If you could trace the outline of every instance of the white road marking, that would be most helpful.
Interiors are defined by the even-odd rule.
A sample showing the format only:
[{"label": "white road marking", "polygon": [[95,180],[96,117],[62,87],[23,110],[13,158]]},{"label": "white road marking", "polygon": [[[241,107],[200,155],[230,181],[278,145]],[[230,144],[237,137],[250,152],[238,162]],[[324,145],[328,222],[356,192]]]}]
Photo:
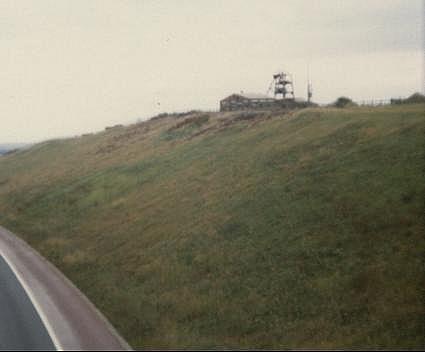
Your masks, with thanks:
[{"label": "white road marking", "polygon": [[30,287],[26,283],[24,279],[20,276],[19,272],[13,264],[8,259],[6,255],[0,250],[0,255],[5,261],[8,265],[22,287],[27,294],[30,300],[39,316],[49,335],[57,351],[62,351],[64,350],[59,341],[55,333],[53,328],[50,324],[42,309],[35,298]]}]

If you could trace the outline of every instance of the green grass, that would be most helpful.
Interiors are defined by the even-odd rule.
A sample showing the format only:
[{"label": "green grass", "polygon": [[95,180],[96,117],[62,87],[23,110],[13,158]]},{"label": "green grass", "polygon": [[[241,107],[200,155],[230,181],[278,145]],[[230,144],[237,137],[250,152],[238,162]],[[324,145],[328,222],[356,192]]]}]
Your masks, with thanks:
[{"label": "green grass", "polygon": [[134,348],[424,348],[424,277],[424,138],[425,128],[424,105],[404,105],[375,108],[307,109],[286,115],[262,114],[246,119],[235,113],[193,114],[183,118],[169,116],[140,124],[81,138],[48,142],[10,156],[0,157],[0,223],[16,232],[59,267],[104,313]]}]

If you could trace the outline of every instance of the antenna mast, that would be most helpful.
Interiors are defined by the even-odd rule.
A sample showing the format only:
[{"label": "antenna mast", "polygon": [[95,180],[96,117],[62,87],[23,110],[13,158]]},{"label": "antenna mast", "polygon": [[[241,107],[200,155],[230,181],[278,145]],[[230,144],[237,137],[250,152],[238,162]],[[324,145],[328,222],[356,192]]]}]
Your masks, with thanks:
[{"label": "antenna mast", "polygon": [[308,64],[307,71],[307,100],[310,104],[313,93],[312,88],[312,84],[310,78],[309,66]]},{"label": "antenna mast", "polygon": [[307,100],[310,104],[311,100],[313,94],[312,90],[312,86],[311,81],[308,81],[307,92],[307,98],[308,98]]}]

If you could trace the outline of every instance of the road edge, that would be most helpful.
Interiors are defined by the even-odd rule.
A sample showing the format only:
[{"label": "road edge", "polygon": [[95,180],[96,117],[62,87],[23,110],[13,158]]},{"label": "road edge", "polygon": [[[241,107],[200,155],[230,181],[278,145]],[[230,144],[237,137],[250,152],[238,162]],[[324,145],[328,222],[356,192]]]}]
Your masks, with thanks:
[{"label": "road edge", "polygon": [[[13,251],[12,244],[16,244],[23,250],[30,253],[35,257],[54,273],[58,278],[71,288],[74,293],[85,303],[105,326],[109,332],[118,342],[121,346],[123,350],[132,350],[131,347],[117,331],[109,321],[78,287],[69,279],[52,263],[33,248],[24,240],[17,235],[0,225],[0,241],[8,245],[10,251]],[[59,350],[68,349],[68,347],[63,345],[50,323],[46,313],[41,304],[40,305],[36,296],[26,280],[11,259],[4,250],[0,249],[0,253],[10,267],[28,295],[36,310],[39,314],[55,346]],[[2,240],[2,233],[9,238],[4,239]]]}]

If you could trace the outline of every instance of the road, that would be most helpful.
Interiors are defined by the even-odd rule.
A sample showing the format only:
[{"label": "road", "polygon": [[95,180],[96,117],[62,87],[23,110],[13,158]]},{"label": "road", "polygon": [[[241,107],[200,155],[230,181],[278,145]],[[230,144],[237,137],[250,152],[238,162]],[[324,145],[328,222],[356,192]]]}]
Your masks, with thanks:
[{"label": "road", "polygon": [[29,350],[33,349],[40,350],[55,350],[55,347],[43,323],[26,292],[7,263],[4,258],[0,257],[0,332],[0,350]]},{"label": "road", "polygon": [[51,350],[130,350],[129,346],[119,335],[108,321],[84,295],[56,268],[27,244],[9,231],[0,226],[0,349]]}]

